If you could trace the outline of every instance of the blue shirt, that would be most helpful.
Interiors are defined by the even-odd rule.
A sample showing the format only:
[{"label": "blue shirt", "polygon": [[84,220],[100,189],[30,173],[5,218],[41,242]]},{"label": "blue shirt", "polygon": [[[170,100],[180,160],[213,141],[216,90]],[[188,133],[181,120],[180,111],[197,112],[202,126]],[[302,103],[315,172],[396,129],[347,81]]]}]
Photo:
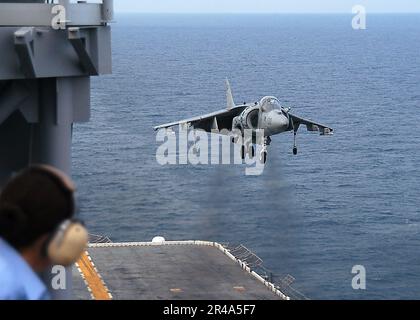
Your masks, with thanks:
[{"label": "blue shirt", "polygon": [[7,242],[0,238],[0,300],[44,300],[49,299],[49,294],[46,287],[39,277],[16,250],[7,243]]}]

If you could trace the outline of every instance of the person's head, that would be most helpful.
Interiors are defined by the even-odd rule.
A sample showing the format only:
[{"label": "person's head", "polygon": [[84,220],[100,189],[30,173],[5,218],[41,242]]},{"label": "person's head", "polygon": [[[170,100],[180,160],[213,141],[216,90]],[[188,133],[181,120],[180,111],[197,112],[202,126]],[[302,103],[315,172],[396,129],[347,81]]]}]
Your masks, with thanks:
[{"label": "person's head", "polygon": [[[51,247],[53,242],[58,248],[63,239],[63,235],[57,240],[57,233],[68,233],[75,210],[74,192],[75,188],[71,180],[62,172],[52,167],[44,165],[37,165],[24,170],[11,179],[1,192],[0,197],[0,236],[24,256],[31,260],[31,265],[40,271],[61,259],[54,259],[57,254]],[[68,251],[81,244],[87,236],[86,230],[79,224],[74,224],[72,231],[72,238],[75,233],[77,239],[72,239],[66,243],[64,250]]]}]

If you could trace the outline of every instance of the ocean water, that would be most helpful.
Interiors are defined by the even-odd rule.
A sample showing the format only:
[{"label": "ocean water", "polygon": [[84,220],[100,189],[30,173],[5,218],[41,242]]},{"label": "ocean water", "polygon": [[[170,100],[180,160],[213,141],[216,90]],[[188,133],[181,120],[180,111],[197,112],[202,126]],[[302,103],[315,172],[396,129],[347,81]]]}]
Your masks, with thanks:
[{"label": "ocean water", "polygon": [[[113,74],[92,79],[92,115],[90,123],[74,125],[73,175],[78,187],[78,198],[81,214],[92,232],[108,236],[115,241],[148,241],[158,234],[170,240],[203,239],[247,246],[263,259],[265,266],[280,276],[290,274],[297,278],[293,286],[312,299],[405,299],[420,298],[420,203],[419,195],[420,133],[420,15],[369,15],[366,30],[357,32],[351,28],[351,15],[118,15],[113,28]],[[289,133],[275,136],[269,150],[269,161],[262,176],[245,176],[243,165],[216,166],[158,165],[155,155],[158,145],[152,126],[220,109],[225,106],[224,80],[230,78],[236,101],[256,101],[266,95],[276,95],[284,104],[293,106],[294,113],[328,124],[335,129],[335,136],[324,137],[302,130],[298,136],[299,156],[292,156],[293,135]],[[367,272],[367,290],[353,291],[351,270],[354,265],[364,265]]]}]

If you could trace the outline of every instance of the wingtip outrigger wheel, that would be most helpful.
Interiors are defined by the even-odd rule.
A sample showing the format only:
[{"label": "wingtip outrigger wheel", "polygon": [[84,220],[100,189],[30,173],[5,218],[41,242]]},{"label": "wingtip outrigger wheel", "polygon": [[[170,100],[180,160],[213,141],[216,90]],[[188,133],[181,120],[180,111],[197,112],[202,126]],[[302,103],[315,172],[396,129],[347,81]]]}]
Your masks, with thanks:
[{"label": "wingtip outrigger wheel", "polygon": [[297,132],[295,129],[294,134],[294,142],[293,151],[293,155],[297,155],[298,153],[297,145],[296,144],[296,140]]}]

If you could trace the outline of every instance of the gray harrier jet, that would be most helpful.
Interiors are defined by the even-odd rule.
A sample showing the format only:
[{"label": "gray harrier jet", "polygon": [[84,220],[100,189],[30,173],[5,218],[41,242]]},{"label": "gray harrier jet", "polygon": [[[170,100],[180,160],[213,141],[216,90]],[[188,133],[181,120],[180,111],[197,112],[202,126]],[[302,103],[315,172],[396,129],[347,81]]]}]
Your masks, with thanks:
[{"label": "gray harrier jet", "polygon": [[[265,163],[267,159],[267,147],[271,142],[270,136],[285,132],[293,131],[294,135],[294,141],[293,154],[297,156],[296,136],[300,126],[305,125],[308,131],[316,131],[323,135],[333,135],[333,129],[327,126],[297,116],[291,113],[289,108],[282,107],[277,97],[267,96],[252,104],[246,103],[237,106],[234,102],[231,88],[228,80],[226,80],[227,92],[227,108],[216,112],[158,126],[154,128],[156,130],[173,127],[179,125],[187,125],[188,128],[199,129],[209,132],[215,132],[229,134],[232,138],[232,142],[235,143],[242,140],[238,139],[238,133],[244,135],[245,130],[252,130],[252,140],[242,144],[241,153],[243,160],[247,151],[252,158],[255,154],[254,144],[258,143],[262,144],[262,150],[260,154],[260,161]],[[256,141],[256,130],[263,130],[264,134],[263,142]]]}]

